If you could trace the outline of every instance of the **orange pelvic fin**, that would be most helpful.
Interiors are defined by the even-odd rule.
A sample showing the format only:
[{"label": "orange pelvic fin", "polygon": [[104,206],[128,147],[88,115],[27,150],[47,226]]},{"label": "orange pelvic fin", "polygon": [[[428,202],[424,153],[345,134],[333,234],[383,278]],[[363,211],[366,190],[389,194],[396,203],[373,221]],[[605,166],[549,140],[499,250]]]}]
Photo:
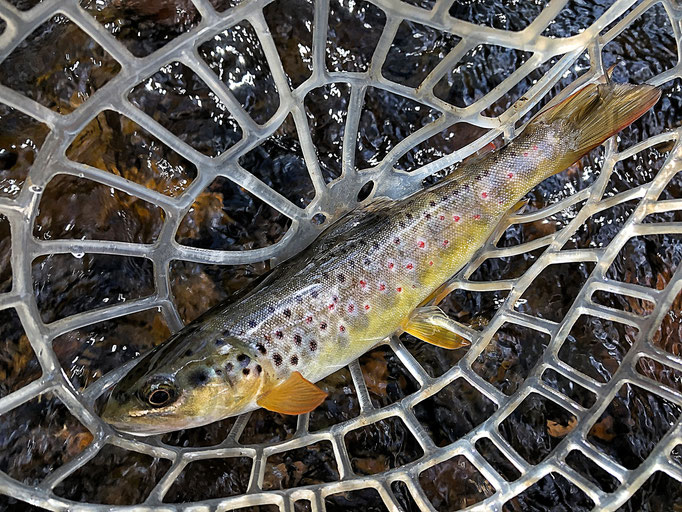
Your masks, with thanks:
[{"label": "orange pelvic fin", "polygon": [[428,343],[447,349],[455,349],[465,346],[470,345],[470,342],[456,332],[458,324],[447,316],[438,306],[426,306],[415,309],[412,313],[402,325],[403,329],[410,334]]},{"label": "orange pelvic fin", "polygon": [[307,380],[298,372],[294,372],[288,379],[263,395],[257,400],[257,404],[266,409],[277,413],[295,415],[306,413],[312,411],[324,401],[327,396],[327,394],[314,384]]}]

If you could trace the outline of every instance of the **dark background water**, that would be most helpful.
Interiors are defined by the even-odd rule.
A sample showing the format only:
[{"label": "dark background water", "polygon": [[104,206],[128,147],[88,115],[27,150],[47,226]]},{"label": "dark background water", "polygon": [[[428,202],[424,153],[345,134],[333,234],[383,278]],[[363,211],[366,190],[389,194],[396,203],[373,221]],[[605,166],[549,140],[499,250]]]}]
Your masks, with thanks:
[{"label": "dark background water", "polygon": [[[62,115],[71,112],[118,73],[121,66],[69,19],[60,14],[43,23],[0,64],[0,81]],[[46,186],[32,234],[39,239],[91,239],[151,243],[157,239],[165,214],[153,204],[82,178],[58,175]],[[44,322],[154,293],[151,264],[146,259],[85,254],[44,256],[31,264],[35,298]],[[133,121],[114,111],[103,111],[82,130],[67,151],[68,158],[123,177],[167,196],[178,196],[196,177],[196,168]],[[127,99],[195,149],[209,156],[219,156],[244,136],[222,103],[190,68],[173,61],[131,89]],[[0,469],[23,483],[34,484],[89,446],[93,436],[49,393],[11,411],[0,420]],[[187,246],[227,250],[267,247],[282,238],[291,221],[227,179],[218,178],[199,194],[180,226],[176,240]],[[54,339],[53,348],[73,386],[80,389],[169,336],[160,313],[151,310],[77,329]],[[590,431],[588,442],[628,469],[637,468],[680,415],[680,407],[636,386],[625,385]],[[279,107],[277,90],[252,25],[244,21],[201,44],[198,52],[256,123],[265,123]],[[82,6],[136,57],[145,57],[196,26],[202,17],[190,1],[83,1]],[[56,495],[79,501],[110,504],[140,504],[169,467],[169,462],[109,446],[55,489]],[[677,48],[664,8],[658,3],[603,48],[604,65],[617,63],[615,80],[640,83],[675,65]],[[371,86],[367,91],[356,142],[356,167],[374,166],[402,139],[438,117],[439,113],[404,97]],[[377,6],[360,0],[352,12],[346,2],[331,1],[325,63],[331,71],[366,71],[387,16]],[[291,116],[270,137],[240,159],[241,165],[303,209],[314,195]],[[173,295],[183,320],[189,321],[269,269],[268,262],[224,267],[175,261],[170,268]],[[560,359],[598,381],[609,382],[634,340],[633,327],[582,315],[559,352]],[[434,87],[436,96],[457,107],[473,104],[530,58],[530,53],[482,44],[465,55]],[[528,328],[505,323],[473,365],[473,371],[508,396],[519,388],[549,342],[548,336]],[[417,406],[414,412],[435,445],[447,446],[493,415],[496,406],[461,378]],[[529,464],[539,464],[576,424],[576,418],[553,402],[532,393],[502,424],[499,431]],[[352,431],[344,439],[357,475],[376,474],[420,458],[423,451],[400,419],[392,418]],[[412,22],[402,22],[381,71],[390,80],[414,88],[460,40],[455,36]],[[270,3],[263,11],[291,86],[298,87],[312,74],[312,2],[289,0]],[[16,198],[50,129],[26,115],[0,103],[0,196]],[[324,178],[328,183],[340,175],[341,144],[351,88],[345,83],[316,87],[306,97],[304,107]],[[679,236],[660,235],[631,238],[608,271],[608,278],[663,289],[682,258]],[[251,461],[245,458],[191,462],[164,498],[165,502],[185,502],[242,494],[246,489]],[[466,458],[459,455],[420,474],[419,483],[437,510],[457,510],[490,496],[495,490]],[[565,315],[592,268],[590,263],[551,265],[535,281],[517,308],[524,313],[558,321]],[[323,442],[267,459],[264,489],[280,489],[339,480],[330,443]],[[0,311],[0,397],[38,378],[42,373],[14,309]],[[389,347],[378,347],[359,360],[375,407],[384,407],[418,390],[417,383]],[[450,16],[482,25],[516,31],[524,29],[546,4],[542,2],[469,0],[452,4]],[[504,505],[504,510],[590,510],[592,501],[564,477],[553,472]],[[543,182],[528,194],[530,211],[552,204],[594,183],[604,155],[597,149],[572,168]],[[320,383],[330,396],[310,417],[310,430],[317,431],[359,415],[359,405],[348,369],[340,370]],[[665,83],[659,105],[619,135],[623,149],[647,137],[679,126],[682,109],[680,80]],[[410,171],[466,145],[486,130],[459,122],[400,157],[395,168]],[[672,147],[664,143],[617,164],[605,194],[612,195],[651,181]],[[566,250],[606,246],[637,205],[629,201],[589,218],[565,246]],[[480,330],[490,321],[508,293],[454,291],[443,307],[460,321]],[[682,485],[659,471],[649,478],[621,510],[665,510],[682,505]],[[260,410],[253,413],[239,441],[244,444],[277,442],[293,437],[296,419]],[[613,2],[572,0],[543,34],[552,37],[572,36],[599,17]],[[499,241],[499,247],[514,246],[560,230],[576,216],[579,204],[541,221],[510,226]],[[542,250],[483,262],[471,279],[491,281],[520,276],[537,258]],[[206,427],[168,434],[161,441],[175,447],[212,446],[224,440],[235,420],[228,419]],[[464,355],[418,342],[405,334],[403,341],[431,376],[442,375]],[[328,496],[327,510],[384,510],[379,494],[368,489]],[[652,342],[666,351],[679,355],[682,299],[678,298]],[[566,462],[605,491],[613,492],[618,482],[577,451]],[[587,408],[599,397],[549,369],[542,380]],[[499,116],[555,62],[550,60],[484,112]],[[481,439],[474,447],[509,481],[521,476],[489,440]],[[653,310],[650,302],[600,292],[594,299],[603,305],[643,315]],[[11,289],[9,222],[0,218],[0,290]],[[680,374],[653,361],[641,360],[638,371],[680,391]],[[585,53],[553,89],[556,93],[590,68]],[[391,488],[405,510],[418,510],[405,485],[396,481]],[[677,176],[665,189],[662,199],[682,197]],[[0,509],[24,510],[32,507],[0,496]],[[680,221],[678,213],[651,215],[650,222]],[[221,12],[238,1],[210,0]],[[12,0],[18,9],[29,9],[39,2]],[[408,2],[427,8],[434,2]],[[310,509],[305,499],[295,509]]]}]

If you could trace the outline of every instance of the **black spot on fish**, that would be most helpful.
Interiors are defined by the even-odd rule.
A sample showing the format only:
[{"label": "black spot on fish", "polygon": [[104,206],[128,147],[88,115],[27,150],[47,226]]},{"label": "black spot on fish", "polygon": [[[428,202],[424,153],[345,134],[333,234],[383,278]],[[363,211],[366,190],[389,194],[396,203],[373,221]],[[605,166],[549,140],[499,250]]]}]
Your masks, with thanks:
[{"label": "black spot on fish", "polygon": [[264,345],[260,344],[257,344],[256,347],[258,351],[262,354],[266,354],[267,350]]},{"label": "black spot on fish", "polygon": [[250,363],[251,359],[250,357],[245,354],[241,354],[239,355],[238,355],[237,359],[240,363],[242,367],[244,367],[248,365]]},{"label": "black spot on fish", "polygon": [[221,338],[216,339],[215,344],[217,346],[221,346],[225,344],[226,344],[227,340],[226,339],[221,337]]},{"label": "black spot on fish", "polygon": [[313,351],[317,350],[318,345],[316,340],[311,340],[309,344],[310,350]]},{"label": "black spot on fish", "polygon": [[193,353],[194,352],[190,349],[189,349],[184,353],[185,357],[188,357],[192,355]]},{"label": "black spot on fish", "polygon": [[298,356],[295,355],[291,357],[290,361],[292,365],[297,365],[298,363]]},{"label": "black spot on fish", "polygon": [[405,228],[406,227],[406,223],[403,221],[399,221],[399,225],[401,228]]},{"label": "black spot on fish", "polygon": [[225,336],[230,336],[230,331],[229,329],[225,329],[222,334]]},{"label": "black spot on fish", "polygon": [[395,245],[400,244],[400,238],[397,237],[394,239],[394,243],[397,244]]},{"label": "black spot on fish", "polygon": [[279,339],[283,338],[283,332],[281,330],[277,330],[275,334]]},{"label": "black spot on fish", "polygon": [[297,334],[295,335],[294,336],[294,342],[298,345],[300,345],[302,343],[302,339],[301,335]]},{"label": "black spot on fish", "polygon": [[373,245],[374,249],[378,249],[377,250],[381,247],[380,246],[379,242],[375,241],[374,240]]},{"label": "black spot on fish", "polygon": [[310,294],[311,297],[313,298],[317,298],[319,294],[320,293],[316,290],[313,290]]},{"label": "black spot on fish", "polygon": [[225,364],[225,367],[224,367],[227,372],[232,372],[233,368],[233,364],[229,362]]},{"label": "black spot on fish", "polygon": [[290,309],[285,309],[283,312],[284,316],[288,318],[290,318],[292,313]]},{"label": "black spot on fish", "polygon": [[189,374],[188,379],[189,384],[193,387],[199,387],[207,384],[209,380],[209,376],[207,370],[202,368],[195,371]]},{"label": "black spot on fish", "polygon": [[250,371],[250,369],[248,368],[244,368],[242,371],[243,374],[245,375],[249,375]]},{"label": "black spot on fish", "polygon": [[283,360],[281,355],[279,354],[274,354],[273,356],[273,360],[276,366],[280,366],[281,365]]},{"label": "black spot on fish", "polygon": [[303,302],[303,296],[301,295],[297,295],[295,298],[296,302],[300,304],[301,303]]},{"label": "black spot on fish", "polygon": [[261,365],[256,365],[255,368],[256,372],[260,374],[262,372],[262,368]]},{"label": "black spot on fish", "polygon": [[412,220],[413,219],[413,215],[411,213],[407,213],[406,215],[406,219],[408,220]]},{"label": "black spot on fish", "polygon": [[268,307],[268,312],[270,313],[274,313],[275,311],[275,307],[271,305],[271,306]]},{"label": "black spot on fish", "polygon": [[222,370],[220,369],[216,369],[214,370],[217,376],[218,374],[219,376],[222,375]]},{"label": "black spot on fish", "polygon": [[343,283],[344,281],[345,283],[345,276],[343,274],[339,274],[337,277],[339,282]]},{"label": "black spot on fish", "polygon": [[368,266],[371,265],[371,260],[369,259],[365,259],[364,261],[364,265]]},{"label": "black spot on fish", "polygon": [[256,321],[254,320],[249,320],[248,324],[250,328],[254,328],[256,325]]},{"label": "black spot on fish", "polygon": [[429,205],[432,207],[435,207],[436,205],[435,201],[430,201]]},{"label": "black spot on fish", "polygon": [[320,328],[323,330],[327,328],[327,324],[326,322],[323,322],[320,324]]},{"label": "black spot on fish", "polygon": [[425,217],[427,220],[431,219],[431,214],[427,213],[426,213]]}]

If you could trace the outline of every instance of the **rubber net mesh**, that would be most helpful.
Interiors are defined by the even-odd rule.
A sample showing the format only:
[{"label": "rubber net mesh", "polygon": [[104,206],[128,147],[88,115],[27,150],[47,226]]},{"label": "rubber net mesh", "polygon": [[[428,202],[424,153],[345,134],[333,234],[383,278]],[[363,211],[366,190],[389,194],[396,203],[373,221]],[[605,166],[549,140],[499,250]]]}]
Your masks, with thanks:
[{"label": "rubber net mesh", "polygon": [[[596,80],[614,61],[608,45],[664,45],[669,66],[615,67],[614,78],[665,86],[663,99],[655,109],[678,109],[681,9],[672,1],[574,3],[566,1],[501,3],[502,12],[478,17],[475,3],[374,1],[369,2],[213,2],[195,0],[167,5],[198,14],[168,38],[145,45],[144,26],[133,40],[120,37],[120,26],[93,2],[0,2],[0,60],[9,63],[32,33],[49,21],[75,24],[83,38],[75,43],[97,49],[98,65],[117,68],[111,81],[90,76],[87,88],[75,80],[70,103],[52,104],[32,91],[38,81],[11,82],[11,66],[0,70],[0,103],[46,129],[27,175],[4,188],[0,203],[7,248],[11,239],[11,283],[0,296],[0,308],[16,317],[41,370],[36,379],[5,392],[0,401],[5,443],[0,493],[56,511],[77,506],[62,490],[71,477],[92,471],[90,498],[76,497],[81,508],[103,509],[131,490],[101,487],[117,480],[144,490],[138,509],[175,508],[175,501],[195,501],[185,477],[192,468],[195,482],[219,482],[222,490],[206,495],[200,504],[225,510],[260,505],[282,510],[399,509],[525,510],[530,503],[550,509],[557,498],[579,510],[614,510],[648,501],[639,489],[665,488],[669,498],[678,494],[682,473],[676,449],[680,436],[679,292],[680,187],[676,179],[682,157],[680,130],[655,113],[531,193],[531,205],[524,213],[509,216],[474,259],[453,281],[455,291],[444,304],[467,325],[472,344],[468,351],[442,352],[402,336],[325,382],[334,402],[322,407],[337,423],[309,415],[281,420],[258,412],[221,423],[224,435],[212,443],[193,443],[167,437],[134,438],[114,432],[96,416],[96,402],[126,370],[125,366],[80,386],[74,384],[73,369],[60,353],[73,332],[130,315],[151,314],[171,331],[180,329],[186,316],[170,277],[179,264],[239,267],[292,256],[365,195],[404,197],[485,146],[510,139],[538,107],[569,84]],[[73,202],[72,190],[83,178],[145,205],[161,220],[153,236],[132,241],[41,236],[41,200]],[[261,208],[289,221],[279,241],[224,250],[181,243],[178,230],[189,230],[185,216],[200,208],[203,192],[218,180],[260,200]],[[48,258],[88,259],[91,255],[149,262],[138,279],[150,281],[148,293],[113,289],[110,303],[85,302],[75,314],[45,316],[36,279]],[[102,156],[73,150],[80,135],[111,115],[122,116],[176,154],[176,160],[154,167],[155,176],[120,176]],[[148,105],[139,95],[174,72],[198,78],[215,113],[205,121],[237,135],[232,146],[217,148],[174,134],[179,115],[161,101]],[[290,182],[268,183],[247,157],[284,127],[297,135],[313,193],[303,203],[289,192]],[[56,400],[73,420],[48,437],[68,441],[24,446],[14,414],[30,406],[34,412]],[[329,97],[344,98],[345,113],[334,139],[340,153],[330,156],[321,151],[317,131],[334,116],[315,105]],[[31,451],[59,451],[55,462],[27,476],[16,469],[16,458]],[[263,76],[246,73],[234,47],[245,40],[253,43]],[[410,129],[374,120],[381,110],[416,115]],[[655,40],[623,39],[629,30],[650,24],[661,29]],[[248,426],[255,419],[287,431],[269,439]],[[103,458],[119,462],[108,479],[87,464]],[[173,165],[196,169],[191,182],[173,182]],[[234,84],[262,81],[268,82],[246,99]],[[427,48],[431,37],[439,45],[426,57],[410,46],[415,40]],[[160,175],[172,182],[163,193],[147,185]],[[382,384],[366,369],[373,364],[392,377]],[[49,197],[51,179],[74,180]],[[327,469],[310,469],[312,455],[322,453]],[[289,22],[268,26],[274,8]],[[391,129],[393,137],[373,146],[379,132]],[[443,143],[454,136],[462,142],[456,149]],[[570,20],[579,30],[556,32]],[[116,142],[102,127],[104,144]],[[467,318],[468,309],[490,313]],[[232,55],[231,70],[219,61]],[[37,69],[46,64],[38,58],[29,64]]]}]

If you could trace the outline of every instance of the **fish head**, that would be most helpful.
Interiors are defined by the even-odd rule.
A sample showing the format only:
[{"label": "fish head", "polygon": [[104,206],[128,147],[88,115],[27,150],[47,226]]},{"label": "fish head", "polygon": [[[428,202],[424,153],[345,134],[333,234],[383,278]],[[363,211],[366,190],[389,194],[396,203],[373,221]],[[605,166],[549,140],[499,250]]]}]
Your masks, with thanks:
[{"label": "fish head", "polygon": [[[151,435],[200,426],[256,408],[256,400],[273,369],[261,365],[254,350],[242,341],[234,338],[216,338],[204,332],[175,336],[157,347],[149,353],[115,386],[101,415],[104,420],[119,430],[136,435]],[[186,338],[203,337],[210,338],[199,341]]]}]

